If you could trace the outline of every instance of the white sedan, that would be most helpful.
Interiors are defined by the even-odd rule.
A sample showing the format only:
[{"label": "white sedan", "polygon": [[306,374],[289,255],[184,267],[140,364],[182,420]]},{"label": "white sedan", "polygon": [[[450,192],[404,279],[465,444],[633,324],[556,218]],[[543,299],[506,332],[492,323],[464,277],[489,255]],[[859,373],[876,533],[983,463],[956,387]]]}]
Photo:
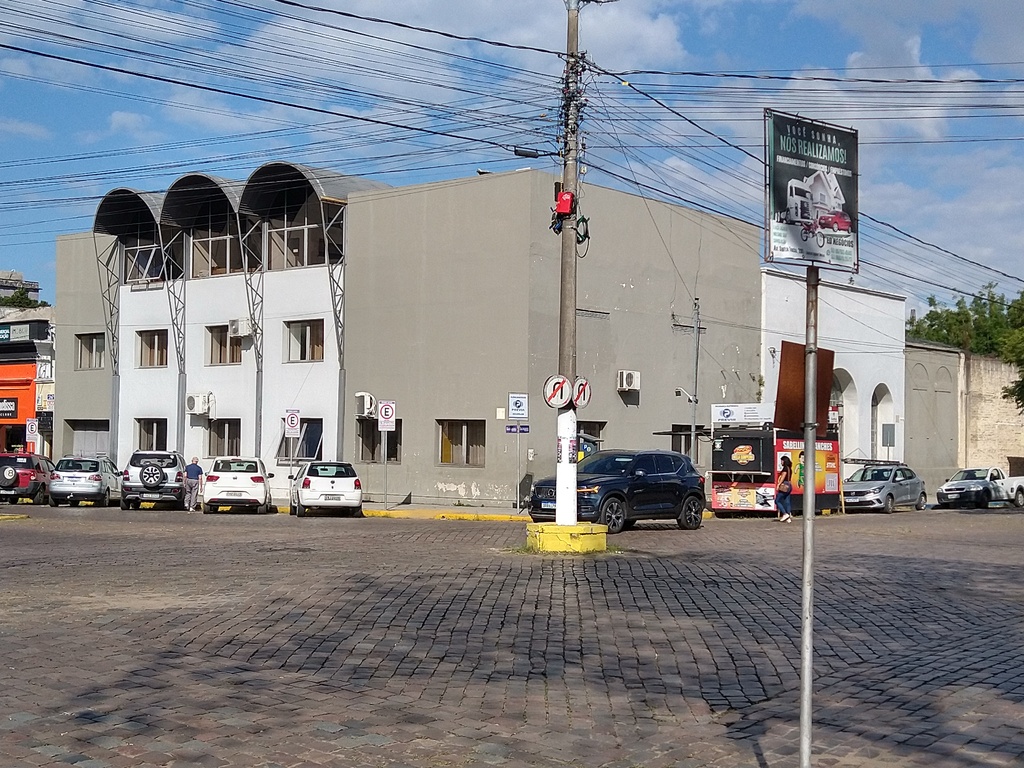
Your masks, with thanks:
[{"label": "white sedan", "polygon": [[261,459],[247,457],[216,457],[213,462],[212,468],[206,475],[202,493],[203,512],[208,514],[224,507],[252,509],[261,514],[276,511],[271,495],[269,480],[274,475],[267,472]]},{"label": "white sedan", "polygon": [[313,461],[302,465],[294,475],[288,475],[291,480],[289,505],[291,514],[302,518],[310,508],[325,509],[337,509],[351,512],[354,517],[362,517],[362,491],[361,482],[351,464],[345,462]]}]

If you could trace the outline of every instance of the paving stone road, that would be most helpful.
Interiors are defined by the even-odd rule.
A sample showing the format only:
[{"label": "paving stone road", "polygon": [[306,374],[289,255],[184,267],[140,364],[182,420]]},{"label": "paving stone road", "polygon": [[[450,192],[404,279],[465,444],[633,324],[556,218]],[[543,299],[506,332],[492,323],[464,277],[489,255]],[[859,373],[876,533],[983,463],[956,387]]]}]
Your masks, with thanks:
[{"label": "paving stone road", "polygon": [[[616,551],[589,557],[524,555],[525,526],[517,522],[218,516],[83,508],[23,508],[31,518],[0,522],[3,588],[0,592],[0,766],[273,768],[299,766],[574,766],[620,768],[789,768],[798,766],[801,527],[764,520],[707,520],[698,532],[649,523],[609,540]],[[1024,766],[1024,515],[1013,510],[923,512],[819,518],[816,522],[816,592],[814,765],[834,768]]]}]

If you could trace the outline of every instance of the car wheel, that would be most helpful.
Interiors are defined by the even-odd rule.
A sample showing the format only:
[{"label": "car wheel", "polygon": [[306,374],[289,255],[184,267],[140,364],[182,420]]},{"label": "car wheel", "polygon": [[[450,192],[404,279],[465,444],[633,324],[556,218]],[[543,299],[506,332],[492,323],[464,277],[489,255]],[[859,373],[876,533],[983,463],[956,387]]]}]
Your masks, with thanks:
[{"label": "car wheel", "polygon": [[69,506],[74,507],[80,506],[79,505],[79,500],[69,500]]},{"label": "car wheel", "polygon": [[686,530],[697,530],[701,525],[703,520],[704,502],[699,496],[692,495],[685,498],[682,504],[677,521],[679,528]]},{"label": "car wheel", "polygon": [[256,507],[256,515],[264,515],[269,513],[269,504],[264,504]]},{"label": "car wheel", "polygon": [[122,496],[119,503],[121,510],[129,510],[131,507],[131,503]]},{"label": "car wheel", "polygon": [[890,494],[886,496],[883,507],[883,511],[888,514],[894,513],[896,507],[895,502],[894,496]]},{"label": "car wheel", "polygon": [[0,487],[9,488],[13,487],[17,484],[18,475],[17,470],[12,466],[5,466],[0,471]]},{"label": "car wheel", "polygon": [[599,522],[607,526],[607,532],[614,535],[623,531],[625,527],[627,510],[624,500],[618,497],[607,497],[601,505],[600,511]]},{"label": "car wheel", "polygon": [[990,504],[991,500],[989,493],[985,492],[979,504],[979,509],[988,509]]},{"label": "car wheel", "polygon": [[51,496],[49,499],[49,503],[51,507],[58,507],[59,503],[56,499]]},{"label": "car wheel", "polygon": [[926,500],[926,492],[921,492],[915,505],[915,509],[920,510],[925,509],[927,501]]},{"label": "car wheel", "polygon": [[1018,488],[1015,493],[1014,498],[1014,505],[1019,508],[1024,507],[1024,488]]},{"label": "car wheel", "polygon": [[838,223],[834,222],[833,221],[832,228],[834,232],[838,232],[839,231],[839,227]]},{"label": "car wheel", "polygon": [[356,518],[363,518],[364,516],[362,505],[358,505],[353,511],[352,516]]},{"label": "car wheel", "polygon": [[289,515],[293,516],[296,515],[296,507],[294,503],[290,503],[289,506]]},{"label": "car wheel", "polygon": [[47,493],[45,488],[40,488],[32,499],[32,504],[39,506],[46,504],[48,499]]},{"label": "car wheel", "polygon": [[300,502],[296,502],[296,517],[304,517],[309,509]]},{"label": "car wheel", "polygon": [[152,464],[148,464],[141,468],[139,477],[141,482],[146,488],[151,489],[158,487],[165,482],[165,474],[162,468]]}]

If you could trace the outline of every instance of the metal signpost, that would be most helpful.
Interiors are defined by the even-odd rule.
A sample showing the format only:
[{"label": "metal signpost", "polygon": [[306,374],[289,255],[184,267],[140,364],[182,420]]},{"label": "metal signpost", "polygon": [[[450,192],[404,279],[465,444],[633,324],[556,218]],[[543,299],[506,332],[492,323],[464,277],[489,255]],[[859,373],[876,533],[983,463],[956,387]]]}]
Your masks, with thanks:
[{"label": "metal signpost", "polygon": [[285,437],[288,442],[289,448],[289,465],[291,469],[290,474],[294,475],[295,469],[295,462],[296,444],[291,440],[301,438],[301,428],[300,411],[297,409],[288,409],[285,415]]},{"label": "metal signpost", "polygon": [[529,419],[529,401],[528,394],[522,393],[508,393],[508,419],[515,421],[517,470],[515,486],[516,504],[517,513],[521,512],[522,506],[521,482],[522,478],[521,467],[521,448],[520,435],[524,431],[520,422]]},{"label": "metal signpost", "polygon": [[382,458],[384,465],[384,506],[385,512],[388,508],[388,503],[387,466],[388,462],[387,439],[388,433],[395,431],[395,427],[396,423],[395,418],[396,411],[395,406],[395,401],[380,401],[378,405],[378,428],[382,436]]},{"label": "metal signpost", "polygon": [[26,450],[32,453],[38,452],[36,444],[38,440],[39,431],[38,418],[26,418],[25,428],[26,432]]}]

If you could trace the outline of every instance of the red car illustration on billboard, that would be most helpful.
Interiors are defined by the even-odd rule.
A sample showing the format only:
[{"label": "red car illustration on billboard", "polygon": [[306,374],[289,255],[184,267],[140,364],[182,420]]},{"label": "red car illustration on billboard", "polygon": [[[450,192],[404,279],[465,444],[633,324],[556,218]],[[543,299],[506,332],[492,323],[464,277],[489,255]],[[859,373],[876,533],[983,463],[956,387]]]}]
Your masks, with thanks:
[{"label": "red car illustration on billboard", "polygon": [[831,229],[836,232],[840,231],[851,232],[852,228],[852,223],[850,217],[844,211],[834,210],[821,215],[818,219],[818,227],[822,229]]}]

